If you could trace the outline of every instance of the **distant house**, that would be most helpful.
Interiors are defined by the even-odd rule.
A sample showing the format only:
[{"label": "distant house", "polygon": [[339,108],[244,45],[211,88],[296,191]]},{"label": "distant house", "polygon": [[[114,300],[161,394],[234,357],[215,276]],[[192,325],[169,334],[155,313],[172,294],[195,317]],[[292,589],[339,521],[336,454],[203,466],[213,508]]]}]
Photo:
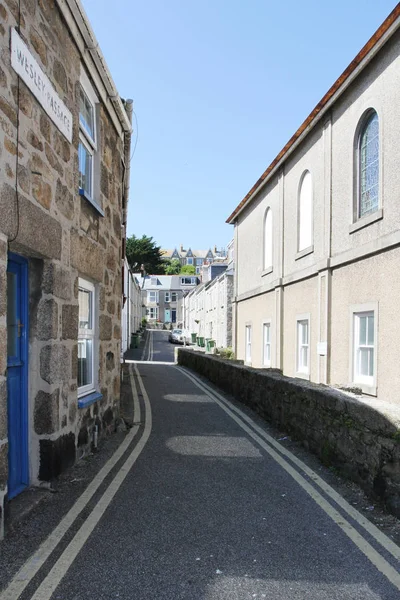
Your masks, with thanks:
[{"label": "distant house", "polygon": [[234,285],[233,240],[228,247],[228,253],[225,261],[216,261],[207,266],[203,266],[203,282],[184,297],[184,328],[203,337],[215,340],[216,347],[223,348],[232,346],[232,326],[233,322],[232,307]]},{"label": "distant house", "polygon": [[143,279],[140,274],[136,274],[142,292],[142,302],[144,306],[146,318],[151,323],[159,322],[172,325],[177,324],[182,324],[183,320],[183,316],[182,301],[184,296],[198,285],[201,282],[197,276],[181,275],[148,275]]},{"label": "distant house", "polygon": [[174,249],[169,249],[162,250],[163,256],[164,259],[175,260],[179,260],[182,266],[187,265],[191,265],[195,267],[197,276],[201,274],[203,265],[211,264],[216,258],[226,258],[226,253],[224,247],[218,250],[215,245],[213,249],[203,250],[193,250],[189,247],[186,251],[181,243],[179,250],[175,247]]}]

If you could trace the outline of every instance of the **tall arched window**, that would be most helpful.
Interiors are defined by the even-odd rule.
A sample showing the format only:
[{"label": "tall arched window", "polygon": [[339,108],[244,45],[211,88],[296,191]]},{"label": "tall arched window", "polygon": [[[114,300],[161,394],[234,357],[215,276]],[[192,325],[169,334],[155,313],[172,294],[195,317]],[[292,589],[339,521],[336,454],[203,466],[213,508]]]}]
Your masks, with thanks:
[{"label": "tall arched window", "polygon": [[301,251],[312,246],[313,224],[313,209],[312,186],[312,179],[309,171],[305,171],[302,177],[299,190],[298,209],[299,212],[298,217],[298,251]]},{"label": "tall arched window", "polygon": [[273,245],[272,212],[270,208],[268,208],[265,214],[264,223],[264,270],[268,269],[272,267],[272,251]]},{"label": "tall arched window", "polygon": [[379,122],[377,113],[374,111],[369,111],[364,119],[359,132],[358,145],[358,155],[357,159],[358,165],[358,183],[357,216],[361,218],[376,211],[379,204]]}]

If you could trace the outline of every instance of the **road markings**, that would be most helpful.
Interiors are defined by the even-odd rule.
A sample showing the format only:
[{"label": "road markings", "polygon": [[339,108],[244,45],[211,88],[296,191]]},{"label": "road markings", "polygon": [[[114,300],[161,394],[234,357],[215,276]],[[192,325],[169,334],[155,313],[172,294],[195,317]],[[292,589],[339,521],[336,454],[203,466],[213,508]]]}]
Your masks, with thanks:
[{"label": "road markings", "polygon": [[149,342],[150,342],[151,331],[149,330],[147,330],[147,334],[145,344],[142,353],[141,357],[141,361],[144,361],[145,359],[146,352],[148,351]]},{"label": "road markings", "polygon": [[[135,447],[110,484],[88,517],[36,591],[31,600],[50,600],[53,593],[69,569],[108,507],[145,446],[151,433],[152,423],[151,405],[136,365],[135,366],[135,371],[143,397],[145,406],[145,424],[142,436]],[[134,385],[132,372],[130,373],[132,386]]]},{"label": "road markings", "polygon": [[[250,418],[237,408],[232,406],[228,401],[194,376],[180,367],[175,367],[211,398],[245,431],[294,479],[342,530],[370,561],[400,591],[400,574],[327,500],[296,470],[276,451],[270,446],[273,445],[306,473],[333,499],[353,518],[383,547],[398,559],[400,555],[400,548],[370,523],[366,524],[362,516],[313,471],[288,451],[280,446],[273,438],[261,430]],[[262,436],[259,435],[254,430],[262,431]],[[245,422],[251,424],[252,430]],[[267,444],[262,437],[270,442]]]},{"label": "road markings", "polygon": [[[135,437],[139,429],[139,425],[135,425],[128,433],[122,443],[112,456],[102,468],[59,524],[21,568],[13,578],[8,586],[0,594],[0,600],[17,600],[55,549],[82,511],[86,506],[112,469],[124,454]],[[132,391],[134,399],[134,409],[135,419],[139,422],[141,418],[140,413],[140,407],[138,395],[133,380],[132,372],[130,374]],[[149,402],[145,400],[146,412],[146,426],[151,429],[151,412]],[[145,431],[139,443],[141,443],[147,430],[145,426]],[[127,462],[126,460],[121,470],[125,468]],[[104,494],[100,501],[104,500]]]}]

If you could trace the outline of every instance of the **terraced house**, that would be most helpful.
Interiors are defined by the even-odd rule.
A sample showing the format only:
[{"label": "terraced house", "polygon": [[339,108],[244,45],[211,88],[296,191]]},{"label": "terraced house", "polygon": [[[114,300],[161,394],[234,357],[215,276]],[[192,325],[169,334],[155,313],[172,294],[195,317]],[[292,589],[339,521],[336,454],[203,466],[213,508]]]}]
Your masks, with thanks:
[{"label": "terraced house", "polygon": [[0,9],[0,260],[0,510],[2,518],[4,499],[10,500],[31,484],[51,480],[87,450],[95,437],[111,427],[119,406],[120,378],[122,249],[125,230],[128,191],[131,103],[119,97],[92,30],[79,0],[0,0]]},{"label": "terraced house", "polygon": [[400,334],[400,322],[397,311],[400,294],[400,181],[398,140],[400,135],[400,5],[394,10],[330,89],[227,220],[235,226],[236,278],[234,303],[236,351],[238,358],[255,367],[279,367],[287,375],[309,379],[314,382],[354,388],[380,402],[399,403],[400,373],[396,348]]}]

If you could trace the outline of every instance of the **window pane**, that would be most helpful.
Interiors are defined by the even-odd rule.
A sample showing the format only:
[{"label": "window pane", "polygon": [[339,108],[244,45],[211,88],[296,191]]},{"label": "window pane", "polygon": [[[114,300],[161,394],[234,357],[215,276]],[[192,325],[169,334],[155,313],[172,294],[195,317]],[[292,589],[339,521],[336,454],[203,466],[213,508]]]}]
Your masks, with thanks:
[{"label": "window pane", "polygon": [[92,161],[93,157],[84,145],[80,141],[78,150],[79,168],[79,187],[83,189],[91,198],[92,195]]},{"label": "window pane", "polygon": [[308,324],[309,323],[305,322],[301,324],[302,336],[301,338],[302,344],[308,345]]},{"label": "window pane", "polygon": [[370,316],[367,318],[368,326],[368,345],[374,345],[374,316]]},{"label": "window pane", "polygon": [[92,292],[87,290],[79,289],[79,328],[88,330],[93,328],[92,321]]},{"label": "window pane", "polygon": [[11,272],[7,272],[7,352],[9,357],[16,357],[18,354],[18,326],[16,309],[17,301],[17,277],[15,273]]},{"label": "window pane", "polygon": [[85,93],[81,87],[80,94],[80,124],[94,141],[94,110],[93,106]]},{"label": "window pane", "polygon": [[88,340],[78,340],[78,387],[80,387],[91,384],[93,383],[92,364],[92,340]]},{"label": "window pane", "polygon": [[377,210],[379,201],[379,125],[377,113],[373,113],[366,123],[361,133],[360,140],[360,150],[359,167],[360,187],[359,218],[367,215]]},{"label": "window pane", "polygon": [[299,198],[299,235],[298,250],[300,251],[312,245],[312,180],[310,172],[306,172],[302,180]]},{"label": "window pane", "polygon": [[369,375],[372,376],[374,375],[374,349],[369,349]]},{"label": "window pane", "polygon": [[268,209],[265,217],[264,228],[264,270],[272,266],[272,231],[273,233],[272,226],[272,213],[271,209]]},{"label": "window pane", "polygon": [[367,333],[367,317],[363,316],[359,316],[359,344],[362,345],[366,345],[367,339],[366,337]]},{"label": "window pane", "polygon": [[369,375],[369,350],[365,348],[360,348],[359,353],[360,351],[360,375],[367,376]]}]

